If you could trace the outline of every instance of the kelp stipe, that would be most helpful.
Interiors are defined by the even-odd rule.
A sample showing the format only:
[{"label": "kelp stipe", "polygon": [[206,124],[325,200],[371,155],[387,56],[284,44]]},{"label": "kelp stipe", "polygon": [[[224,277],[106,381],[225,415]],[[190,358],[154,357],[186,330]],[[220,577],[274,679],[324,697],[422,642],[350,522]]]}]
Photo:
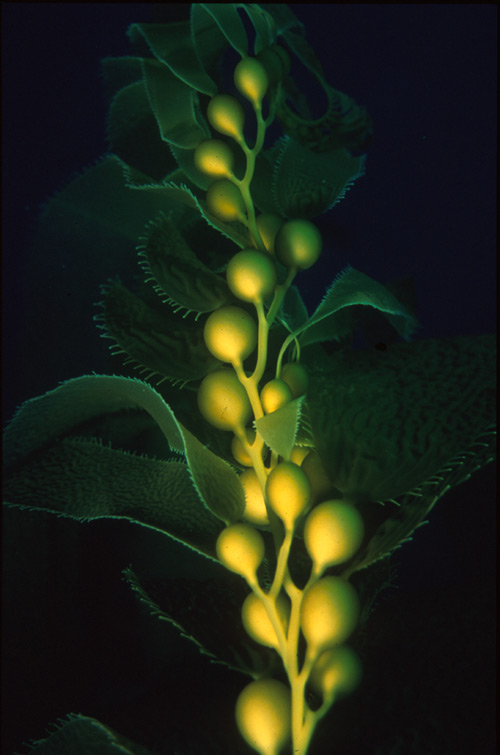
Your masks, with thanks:
[{"label": "kelp stipe", "polygon": [[[7,431],[8,461],[14,471],[6,486],[8,500],[80,518],[121,515],[165,532],[245,576],[253,591],[242,601],[243,625],[256,646],[243,641],[244,651],[210,646],[211,636],[197,641],[215,657],[255,678],[239,696],[236,716],[241,733],[261,751],[270,753],[287,740],[291,723],[297,751],[305,753],[314,724],[337,695],[355,685],[360,671],[356,653],[344,643],[354,630],[358,616],[365,619],[374,596],[385,580],[379,572],[359,570],[381,560],[411,533],[442,494],[491,457],[489,431],[490,339],[445,341],[397,347],[383,359],[342,349],[329,358],[314,346],[334,339],[342,346],[355,326],[352,306],[374,308],[387,315],[404,336],[410,334],[414,317],[391,293],[362,274],[350,269],[338,278],[315,313],[308,318],[298,290],[290,287],[294,267],[307,267],[319,250],[313,224],[293,214],[317,214],[325,202],[307,172],[300,173],[294,203],[284,208],[286,197],[276,193],[282,169],[292,182],[294,161],[276,160],[278,179],[272,181],[273,205],[254,203],[267,212],[255,213],[251,179],[249,193],[236,167],[234,181],[227,149],[213,150],[212,134],[194,147],[177,145],[204,117],[195,95],[206,70],[182,72],[190,87],[180,86],[179,67],[173,85],[190,104],[181,129],[153,105],[154,116],[182,169],[158,185],[135,164],[125,172],[134,191],[182,201],[185,218],[169,206],[148,225],[141,244],[141,262],[165,304],[162,308],[149,294],[143,299],[115,282],[104,289],[102,326],[120,350],[157,380],[188,384],[172,410],[152,388],[138,380],[95,376],[80,378],[24,406]],[[163,431],[172,452],[183,455],[162,460],[128,456],[92,441],[92,423],[103,411],[117,413],[131,407],[143,407]],[[199,249],[185,239],[195,239],[198,213],[244,251],[224,257],[217,248]],[[196,640],[205,627],[188,628],[129,570],[129,582],[152,610],[183,627]],[[209,19],[203,8],[197,25],[225,46],[228,40],[228,18]],[[163,78],[172,76],[153,62],[144,65],[150,103]],[[225,174],[214,195],[198,173],[208,153],[209,164]],[[319,517],[319,532],[342,530],[347,546],[339,551],[313,533]],[[196,385],[199,406],[216,430],[235,430],[230,449],[225,435],[200,425],[191,384]],[[106,468],[98,496],[90,497],[71,473],[77,467],[79,479],[91,481]],[[294,700],[281,678],[276,655],[266,647],[277,648],[288,668]],[[112,104],[134,107],[135,96],[124,86]],[[245,44],[232,9],[230,44]],[[451,419],[457,425],[452,440],[434,434]],[[263,92],[251,77],[252,105],[257,112]],[[248,523],[239,522],[252,495],[258,501]],[[264,35],[266,17],[253,7],[255,25]],[[293,347],[307,369],[294,375]],[[266,737],[266,717],[273,720],[277,743]],[[449,393],[444,403],[434,390],[444,384]],[[117,492],[116,480],[125,476],[128,489]],[[297,654],[299,631],[308,648]],[[216,602],[230,600],[221,586]],[[284,141],[285,149],[300,151],[292,141]],[[257,726],[248,712],[257,704]],[[241,200],[232,188],[242,180]],[[424,381],[420,374],[422,362],[429,365]],[[51,468],[67,472],[50,479]],[[335,375],[335,396],[331,396],[331,374]],[[127,134],[122,134],[121,148],[126,152]],[[139,30],[150,41],[153,30]],[[303,50],[292,36],[289,46]],[[126,118],[122,129],[138,121]],[[270,215],[278,210],[289,220]],[[86,723],[72,720],[66,728]],[[247,154],[245,174],[253,157]],[[297,550],[289,557],[293,539]]]}]

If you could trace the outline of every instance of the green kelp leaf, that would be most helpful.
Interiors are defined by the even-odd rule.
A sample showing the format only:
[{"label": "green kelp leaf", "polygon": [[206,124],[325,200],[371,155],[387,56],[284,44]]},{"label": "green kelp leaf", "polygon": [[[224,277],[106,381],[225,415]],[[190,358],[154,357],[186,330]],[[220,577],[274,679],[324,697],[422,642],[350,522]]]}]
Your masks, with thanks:
[{"label": "green kelp leaf", "polygon": [[338,149],[325,153],[317,154],[288,137],[281,137],[274,146],[262,152],[257,159],[255,172],[251,187],[254,201],[261,211],[276,213],[286,217],[314,217],[329,209],[342,199],[355,180],[364,174],[364,157],[351,157],[345,149]]},{"label": "green kelp leaf", "polygon": [[114,282],[103,287],[102,314],[95,317],[104,324],[100,326],[104,333],[104,337],[109,338],[114,342],[110,348],[114,354],[122,354],[126,356],[125,363],[135,363],[142,373],[147,373],[147,380],[157,375],[159,383],[166,378],[175,384],[181,384],[202,378],[221,364],[209,352],[204,342],[202,329],[190,320],[175,316],[171,309],[164,304],[164,313],[152,308],[119,282]]},{"label": "green kelp leaf", "polygon": [[157,60],[167,66],[173,74],[190,87],[209,96],[213,97],[217,92],[217,86],[208,74],[199,61],[191,35],[190,23],[183,21],[166,24],[132,24],[129,28],[127,33],[135,47],[143,41]]},{"label": "green kelp leaf", "polygon": [[155,290],[162,300],[171,304],[175,312],[183,310],[196,313],[196,318],[202,313],[211,312],[226,303],[231,296],[226,281],[220,276],[214,273],[197,258],[176,226],[168,216],[161,214],[156,220],[151,222],[147,228],[140,247],[140,262],[146,273],[146,280],[152,280]]},{"label": "green kelp leaf", "polygon": [[[313,92],[319,85],[323,90],[327,103],[324,114],[319,118],[311,116],[311,109],[306,97],[300,92],[290,77],[285,80],[286,98],[280,101],[277,111],[277,116],[281,123],[284,131],[297,141],[316,152],[327,152],[340,147],[363,152],[371,141],[373,134],[373,123],[365,108],[356,104],[354,100],[331,86],[327,83],[323,68],[314,51],[307,41],[303,28],[286,5],[269,4],[268,9],[273,16],[280,34],[286,42],[286,46],[298,59],[316,80]],[[292,109],[286,100],[294,104]]]},{"label": "green kelp leaf", "polygon": [[123,164],[116,156],[108,156],[77,177],[66,187],[49,200],[43,209],[33,240],[33,248],[39,258],[49,255],[53,258],[57,254],[67,262],[68,258],[85,260],[87,266],[108,270],[104,275],[111,275],[118,265],[135,258],[137,241],[144,229],[146,223],[165,207],[165,197],[160,191],[155,194],[136,191],[126,186],[123,174]]},{"label": "green kelp leaf", "polygon": [[301,414],[301,409],[304,397],[300,397],[291,401],[286,405],[275,411],[262,417],[255,421],[254,425],[259,434],[272,451],[288,460],[296,440]]},{"label": "green kelp leaf", "polygon": [[108,111],[107,128],[107,135],[111,151],[127,165],[133,167],[149,178],[149,183],[161,180],[172,168],[174,161],[167,144],[162,141],[157,122],[153,113],[144,81],[135,81],[122,88],[112,97]]},{"label": "green kelp leaf", "polygon": [[[352,157],[345,149],[340,148],[326,152],[316,153],[288,137],[282,137],[276,146],[267,152],[262,153],[262,159],[258,161],[254,178],[252,182],[252,195],[256,204],[264,212],[273,212],[287,218],[312,218],[331,208],[343,198],[356,179],[364,173],[364,157]],[[269,193],[269,183],[272,189]]]},{"label": "green kelp leaf", "polygon": [[308,318],[308,312],[299,290],[296,286],[291,285],[287,290],[279,312],[279,319],[287,328],[290,332],[294,332],[307,322]]},{"label": "green kelp leaf", "polygon": [[[206,28],[214,27],[218,28],[229,44],[243,57],[247,56],[248,44],[246,32],[235,5],[230,3],[194,3],[191,7],[191,23],[192,35],[199,53],[206,45]],[[215,42],[213,30],[210,38]]]},{"label": "green kelp leaf", "polygon": [[151,415],[167,439],[172,450],[185,453],[193,483],[202,501],[213,514],[227,523],[239,520],[245,506],[243,489],[238,476],[228,464],[202,445],[176,418],[172,410],[157,391],[141,380],[112,376],[95,375],[81,377],[66,381],[57,388],[22,404],[6,429],[4,434],[5,462],[7,467],[22,462],[28,455],[41,449],[64,434],[74,432],[78,425],[100,415],[130,408],[142,408]]},{"label": "green kelp leaf", "polygon": [[256,643],[241,630],[241,606],[249,592],[245,584],[238,576],[225,572],[222,579],[195,579],[187,578],[165,579],[151,579],[140,577],[129,568],[124,571],[125,579],[140,600],[152,615],[175,626],[183,636],[195,644],[203,655],[207,655],[212,661],[254,677],[256,673],[269,674],[277,670],[279,663],[276,653]]},{"label": "green kelp leaf", "polygon": [[242,4],[241,8],[244,10],[250,19],[255,31],[255,41],[253,47],[253,53],[255,56],[265,48],[273,44],[276,40],[276,26],[272,15],[268,12],[269,6],[262,6],[258,4]]},{"label": "green kelp leaf", "polygon": [[79,714],[68,714],[66,719],[59,720],[55,730],[51,731],[48,737],[33,743],[29,751],[29,755],[156,755],[151,751],[127,739],[96,719]]},{"label": "green kelp leaf", "polygon": [[[493,429],[495,418],[495,382],[496,344],[493,336],[471,336],[448,339],[435,339],[407,344],[397,344],[384,351],[338,352],[321,358],[317,351],[314,362],[308,363],[307,349],[302,358],[309,372],[308,409],[317,449],[332,484],[344,494],[358,501],[389,501],[420,489],[436,477],[445,479],[454,473],[464,454],[461,475],[468,475],[479,459],[482,465],[492,458]],[[469,452],[483,442],[484,453]],[[421,495],[423,511],[426,505]]]},{"label": "green kelp leaf", "polygon": [[190,235],[198,242],[200,257],[192,250],[186,239],[170,216],[161,215],[149,224],[142,240],[144,242],[139,248],[143,267],[155,282],[155,289],[162,299],[169,302],[177,312],[182,309],[195,312],[197,318],[200,313],[206,313],[218,308],[232,298],[225,280],[222,276],[214,272],[199,258],[203,256],[210,261],[210,244],[217,243],[220,247],[220,239],[201,239],[199,223]]},{"label": "green kelp leaf", "polygon": [[382,284],[348,266],[331,285],[319,306],[310,318],[293,333],[295,337],[300,335],[299,342],[303,346],[333,339],[338,340],[349,334],[355,323],[350,312],[345,312],[345,308],[362,305],[371,307],[385,315],[391,324],[404,338],[408,338],[416,327],[417,322],[412,313],[402,305]]},{"label": "green kelp leaf", "polygon": [[164,461],[136,455],[102,445],[97,440],[69,437],[30,457],[4,479],[4,501],[10,505],[31,510],[43,510],[80,521],[90,521],[103,518],[125,519],[158,531],[194,549],[202,555],[215,559],[215,542],[222,524],[201,504],[185,463],[177,461]]},{"label": "green kelp leaf", "polygon": [[197,93],[181,80],[176,77],[170,70],[156,61],[150,60],[143,60],[144,78],[149,99],[162,139],[185,149],[193,149],[204,139],[210,138],[211,133],[205,120],[200,111]]}]

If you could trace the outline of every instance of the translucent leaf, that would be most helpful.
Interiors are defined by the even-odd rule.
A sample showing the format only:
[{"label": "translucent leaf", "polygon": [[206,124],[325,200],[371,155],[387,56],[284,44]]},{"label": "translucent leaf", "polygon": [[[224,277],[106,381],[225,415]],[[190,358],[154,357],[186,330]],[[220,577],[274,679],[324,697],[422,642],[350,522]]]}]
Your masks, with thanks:
[{"label": "translucent leaf", "polygon": [[29,751],[30,755],[84,755],[134,755],[155,755],[152,751],[132,742],[96,719],[78,714],[69,714],[65,720],[59,721],[55,730],[51,732],[47,738],[34,742]]},{"label": "translucent leaf", "polygon": [[204,13],[209,14],[229,43],[242,57],[246,57],[248,53],[248,44],[246,32],[238,12],[235,4],[227,3],[201,3],[192,5],[192,23],[193,35],[197,41],[202,22],[200,18]]},{"label": "translucent leaf", "polygon": [[[204,4],[198,3],[192,3],[190,12],[191,36],[196,50],[196,54],[203,68],[214,81],[218,82],[220,78],[220,57],[228,50],[228,38],[219,25],[215,16],[208,12]],[[239,18],[234,24],[236,43],[239,36],[241,45],[246,45],[246,34],[243,28],[244,40],[241,31],[241,27],[237,30],[238,24],[242,25]],[[231,21],[225,27],[227,32],[231,35]],[[226,16],[233,13],[226,10]],[[211,91],[210,96],[215,95]]]},{"label": "translucent leaf", "polygon": [[292,332],[296,330],[306,323],[308,319],[308,314],[307,309],[298,288],[293,285],[287,289],[279,314],[280,321]]},{"label": "translucent leaf", "polygon": [[[339,491],[357,501],[388,501],[413,492],[436,480],[455,479],[458,468],[461,479],[492,458],[493,429],[495,418],[495,341],[491,335],[426,341],[395,345],[385,351],[376,350],[349,352],[344,351],[321,358],[317,352],[314,363],[307,363],[307,349],[303,356],[309,372],[308,409],[316,446],[331,482]],[[420,505],[424,516],[428,505],[420,491]],[[429,493],[434,495],[432,484]]]},{"label": "translucent leaf", "polygon": [[166,143],[162,140],[157,121],[153,113],[144,80],[139,80],[124,86],[112,96],[107,119],[107,135],[111,151],[126,164],[138,170],[148,177],[148,182],[159,181],[172,169],[173,159]]},{"label": "translucent leaf", "polygon": [[151,107],[157,122],[162,139],[185,149],[193,149],[202,141],[210,137],[210,131],[200,111],[197,93],[184,82],[176,77],[169,69],[155,61],[149,60],[143,60],[144,78]]},{"label": "translucent leaf", "polygon": [[393,326],[404,338],[408,338],[416,326],[416,321],[412,313],[403,305],[381,284],[362,273],[347,267],[332,284],[317,309],[309,319],[294,332],[295,337],[300,336],[299,340],[302,346],[332,339],[339,339],[351,332],[353,321],[343,310],[348,307],[363,305],[371,307],[385,315]]},{"label": "translucent leaf", "polygon": [[253,48],[253,54],[256,55],[265,48],[272,45],[276,40],[276,26],[272,16],[268,11],[268,6],[264,7],[257,4],[244,4],[240,7],[245,11],[254,27],[255,31],[255,40]]},{"label": "translucent leaf", "polygon": [[296,439],[301,415],[301,408],[304,398],[304,396],[291,401],[283,407],[255,421],[255,426],[259,434],[267,445],[277,454],[288,460]]},{"label": "translucent leaf", "polygon": [[338,148],[331,151],[316,153],[288,137],[281,138],[277,145],[261,155],[257,162],[256,172],[251,186],[253,199],[262,212],[272,212],[288,218],[310,218],[318,215],[334,206],[343,197],[354,181],[364,173],[364,157],[352,157],[345,149]]},{"label": "translucent leaf", "polygon": [[168,217],[161,215],[155,222],[150,224],[146,231],[141,257],[146,274],[154,281],[155,289],[162,299],[173,305],[175,311],[183,309],[199,314],[213,311],[226,303],[231,296],[226,282],[222,277],[214,273],[196,257],[175,224]]},{"label": "translucent leaf", "polygon": [[94,439],[67,438],[30,457],[5,476],[3,494],[5,502],[16,507],[46,511],[81,521],[90,521],[103,518],[124,519],[159,531],[215,560],[215,542],[222,525],[201,503],[194,487],[186,464],[178,461],[164,461],[136,455],[102,445]]},{"label": "translucent leaf", "polygon": [[17,412],[7,428],[4,435],[5,459],[7,466],[19,463],[31,453],[43,448],[63,434],[74,430],[75,426],[102,414],[129,408],[140,408],[146,410],[154,419],[167,439],[171,449],[185,454],[192,479],[200,498],[211,512],[227,523],[238,520],[243,512],[245,503],[243,489],[237,475],[228,464],[202,445],[176,418],[172,410],[159,394],[148,384],[136,379],[94,375],[68,380],[52,391],[24,403]]},{"label": "translucent leaf", "polygon": [[120,283],[113,283],[104,288],[104,296],[100,305],[104,314],[96,316],[96,320],[103,322],[104,337],[113,340],[114,344],[109,348],[116,354],[124,354],[126,364],[134,362],[149,379],[155,375],[161,380],[166,378],[176,384],[201,379],[220,364],[209,352],[204,342],[202,329],[191,320],[176,317],[168,305],[164,305],[164,314],[150,307],[140,298],[136,296]]},{"label": "translucent leaf", "polygon": [[167,65],[173,74],[190,87],[209,96],[214,96],[217,91],[216,85],[201,64],[197,56],[196,49],[191,36],[190,23],[182,21],[168,24],[132,24],[127,33],[134,45],[143,40],[157,60]]}]

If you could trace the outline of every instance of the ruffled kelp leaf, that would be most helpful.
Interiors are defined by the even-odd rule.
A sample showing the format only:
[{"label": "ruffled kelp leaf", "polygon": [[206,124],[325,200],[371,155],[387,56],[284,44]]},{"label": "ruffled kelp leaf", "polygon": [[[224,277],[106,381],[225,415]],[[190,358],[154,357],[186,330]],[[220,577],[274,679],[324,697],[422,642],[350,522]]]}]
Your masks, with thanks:
[{"label": "ruffled kelp leaf", "polygon": [[132,454],[105,446],[94,439],[68,437],[31,456],[5,476],[3,497],[6,504],[25,509],[46,511],[81,521],[90,521],[103,518],[124,519],[166,534],[203,555],[215,559],[215,541],[221,529],[221,524],[201,503],[193,484],[186,464],[179,461],[165,461]]},{"label": "ruffled kelp leaf", "polygon": [[307,349],[302,357],[309,371],[308,409],[317,449],[332,484],[345,495],[357,501],[390,501],[417,490],[424,515],[429,503],[423,487],[436,479],[445,487],[458,476],[463,479],[492,458],[495,393],[495,341],[493,335],[431,340],[393,346],[385,351],[341,352],[320,358],[316,352],[315,362],[307,363]]},{"label": "ruffled kelp leaf", "polygon": [[[191,26],[193,39],[200,58],[204,60],[203,52],[206,48],[208,36],[212,43],[218,41],[217,48],[220,44],[220,33],[225,39],[225,48],[227,43],[243,57],[248,55],[248,43],[245,29],[234,3],[193,3],[191,7]],[[216,30],[220,30],[218,35]]]},{"label": "ruffled kelp leaf", "polygon": [[193,149],[202,141],[210,137],[211,133],[200,111],[197,92],[176,76],[167,68],[156,61],[150,60],[143,60],[144,78],[151,107],[158,124],[159,131],[163,140],[185,149]]},{"label": "ruffled kelp leaf", "polygon": [[251,184],[254,201],[262,212],[272,212],[288,218],[312,218],[331,208],[345,196],[346,192],[364,172],[364,157],[352,157],[345,149],[341,148],[317,154],[288,137],[282,137],[272,149],[263,152],[257,162],[255,174]]},{"label": "ruffled kelp leaf", "polygon": [[149,52],[161,63],[168,67],[172,73],[189,87],[210,96],[214,96],[217,91],[217,86],[203,67],[197,55],[196,47],[191,34],[190,23],[183,21],[167,24],[151,24],[137,23],[130,26],[127,33],[132,43],[136,49],[142,49],[142,44],[146,45]]},{"label": "ruffled kelp leaf", "polygon": [[73,755],[123,755],[155,755],[152,751],[129,740],[96,719],[80,714],[68,714],[66,718],[58,721],[55,729],[45,738],[32,743],[29,750],[29,755],[60,755],[67,753]]},{"label": "ruffled kelp leaf", "polygon": [[408,338],[418,324],[413,314],[384,286],[366,275],[351,268],[346,268],[331,285],[319,306],[307,321],[294,331],[293,336],[298,337],[302,347],[328,340],[339,340],[350,334],[356,323],[356,318],[345,308],[363,306],[373,308],[384,315],[401,336]]},{"label": "ruffled kelp leaf", "polygon": [[245,506],[243,489],[237,475],[229,464],[204,447],[176,418],[172,410],[159,393],[146,383],[137,379],[109,376],[95,375],[81,377],[66,381],[57,388],[43,395],[25,402],[18,410],[6,429],[4,436],[5,460],[7,467],[22,463],[31,454],[43,448],[63,435],[75,431],[79,425],[100,415],[131,408],[142,408],[151,415],[167,439],[171,449],[185,454],[193,483],[203,503],[213,514],[227,524],[240,518]]},{"label": "ruffled kelp leaf", "polygon": [[301,416],[301,410],[304,397],[300,397],[291,401],[286,405],[275,411],[262,417],[255,421],[254,426],[266,444],[271,450],[287,460],[295,444]]},{"label": "ruffled kelp leaf", "polygon": [[140,247],[140,262],[146,273],[146,281],[151,280],[161,299],[171,304],[175,311],[184,310],[196,313],[196,318],[201,313],[211,312],[226,303],[231,296],[226,281],[220,276],[214,273],[197,258],[176,226],[167,215],[161,214],[156,220],[151,222],[147,228]]},{"label": "ruffled kelp leaf", "polygon": [[212,662],[219,663],[255,678],[257,674],[270,674],[277,671],[280,663],[275,652],[256,643],[241,630],[241,606],[248,593],[245,583],[237,576],[224,572],[222,579],[192,579],[188,578],[162,579],[140,577],[129,568],[124,571],[125,579],[141,601],[152,615],[175,626],[183,636],[195,644],[203,655],[207,655]]},{"label": "ruffled kelp leaf", "polygon": [[204,342],[202,329],[192,321],[176,316],[168,306],[164,305],[164,313],[152,308],[118,281],[103,287],[102,314],[96,316],[95,320],[102,323],[103,337],[111,339],[114,343],[110,348],[114,354],[125,354],[125,364],[134,363],[143,373],[147,373],[147,380],[157,375],[159,381],[167,379],[175,384],[184,384],[190,381],[200,379],[218,367],[221,363],[211,355]]}]

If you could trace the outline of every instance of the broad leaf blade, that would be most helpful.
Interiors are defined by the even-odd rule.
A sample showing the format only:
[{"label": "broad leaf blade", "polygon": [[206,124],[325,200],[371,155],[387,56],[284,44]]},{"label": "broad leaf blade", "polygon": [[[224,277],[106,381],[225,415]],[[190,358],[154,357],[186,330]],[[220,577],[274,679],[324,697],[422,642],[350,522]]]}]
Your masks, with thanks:
[{"label": "broad leaf blade", "polygon": [[386,351],[342,352],[320,359],[316,354],[316,363],[308,365],[309,376],[308,409],[317,449],[332,484],[342,492],[358,501],[386,501],[411,492],[441,473],[444,468],[473,445],[476,439],[491,431],[495,420],[495,339],[491,336],[442,339],[395,345]]},{"label": "broad leaf blade", "polygon": [[193,485],[187,466],[180,461],[163,461],[135,455],[101,445],[98,441],[79,438],[67,438],[38,454],[31,456],[21,465],[5,476],[3,496],[7,504],[22,508],[46,511],[81,521],[89,521],[102,518],[123,518],[159,531],[215,560],[215,542],[222,525],[201,503]]},{"label": "broad leaf blade", "polygon": [[299,340],[302,346],[321,342],[326,340],[339,339],[350,333],[353,322],[344,309],[355,306],[366,306],[371,307],[387,316],[392,325],[404,338],[408,338],[416,326],[416,321],[412,313],[391,293],[381,284],[362,273],[348,267],[332,284],[319,306],[307,322],[302,325],[295,331],[294,336],[300,336]]},{"label": "broad leaf blade", "polygon": [[136,379],[105,376],[85,376],[67,381],[56,389],[23,404],[7,427],[4,438],[6,466],[12,466],[21,462],[30,454],[42,449],[62,435],[74,431],[79,424],[104,414],[129,408],[141,408],[147,411],[157,423],[173,450],[185,453],[193,482],[203,502],[213,514],[227,523],[238,520],[243,512],[245,503],[243,489],[236,473],[228,464],[202,445],[176,418],[173,412],[158,392],[146,383]]}]

